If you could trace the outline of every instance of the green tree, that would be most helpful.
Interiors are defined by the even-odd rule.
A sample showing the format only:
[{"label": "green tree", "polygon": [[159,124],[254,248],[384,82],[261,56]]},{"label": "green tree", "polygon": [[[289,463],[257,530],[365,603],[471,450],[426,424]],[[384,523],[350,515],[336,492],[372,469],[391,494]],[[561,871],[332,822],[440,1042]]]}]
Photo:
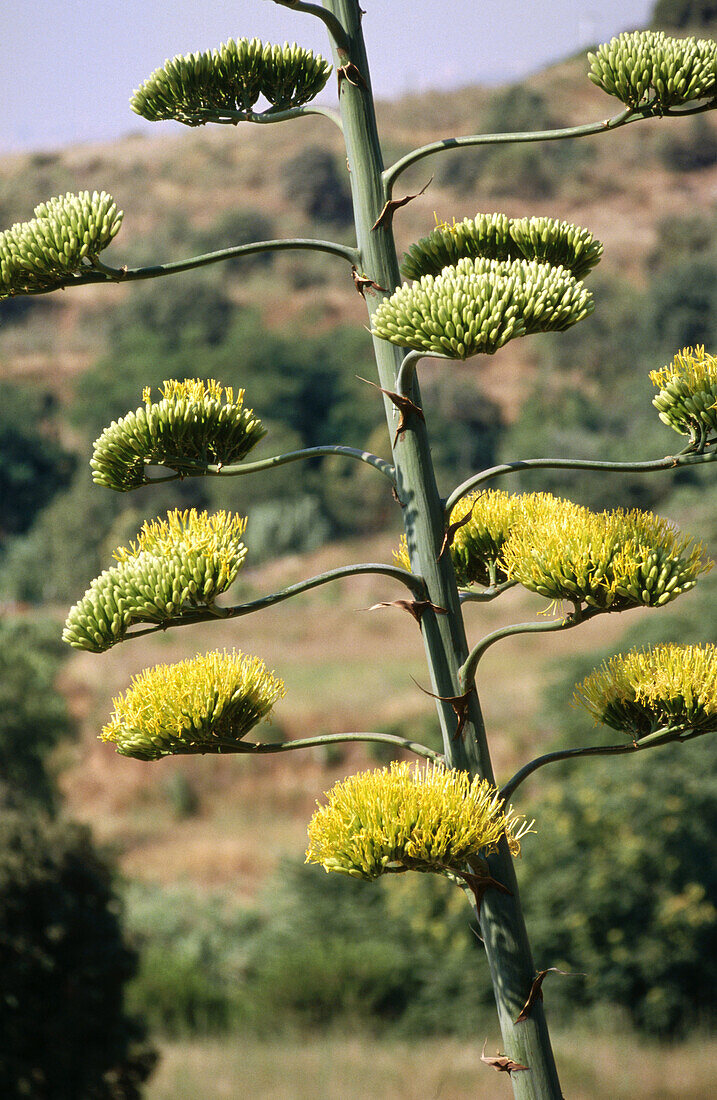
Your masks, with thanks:
[{"label": "green tree", "polygon": [[75,457],[60,444],[49,416],[53,407],[53,399],[48,395],[44,397],[31,389],[4,382],[0,386],[0,497],[2,501],[2,511],[0,515],[0,543],[10,536],[26,531],[31,525],[34,518],[69,481],[75,465]]},{"label": "green tree", "polygon": [[0,963],[3,975],[3,990],[0,999],[0,1032],[3,1038],[0,1054],[0,1091],[9,1100],[137,1100],[156,1059],[139,1021],[124,1012],[122,991],[136,969],[137,958],[123,938],[110,866],[94,847],[87,828],[10,811],[0,816]]},{"label": "green tree", "polygon": [[661,28],[689,29],[694,30],[711,28],[717,21],[717,4],[712,0],[657,0],[652,12],[652,25]]},{"label": "green tree", "polygon": [[0,807],[20,806],[29,801],[50,810],[56,806],[57,793],[48,758],[58,744],[75,733],[63,697],[55,690],[54,683],[63,654],[56,623],[48,620],[30,621],[0,620]]}]

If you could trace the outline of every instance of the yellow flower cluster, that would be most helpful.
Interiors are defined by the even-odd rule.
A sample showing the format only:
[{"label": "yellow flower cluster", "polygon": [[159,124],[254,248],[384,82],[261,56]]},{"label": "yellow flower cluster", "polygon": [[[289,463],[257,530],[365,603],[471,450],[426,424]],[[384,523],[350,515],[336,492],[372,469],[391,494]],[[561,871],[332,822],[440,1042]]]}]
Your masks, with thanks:
[{"label": "yellow flower cluster", "polygon": [[558,507],[553,507],[516,525],[504,547],[503,560],[507,575],[529,589],[552,600],[568,600],[604,610],[618,611],[637,606],[662,606],[695,586],[698,576],[711,568],[712,563],[706,559],[702,545],[679,533],[670,522],[646,512],[617,510],[598,513],[563,500]]},{"label": "yellow flower cluster", "polygon": [[317,863],[327,869],[371,881],[383,874],[413,870],[438,873],[464,870],[469,859],[494,851],[504,835],[514,855],[519,854],[521,838],[533,828],[511,808],[506,810],[497,790],[486,781],[434,764],[393,763],[390,768],[360,773],[336,784],[328,794],[328,804],[319,808],[310,822],[307,861]]},{"label": "yellow flower cluster", "polygon": [[541,216],[514,220],[501,213],[486,214],[479,213],[473,218],[449,224],[436,218],[436,228],[409,248],[402,261],[401,272],[405,278],[416,280],[427,274],[437,275],[446,267],[455,266],[460,259],[480,257],[493,260],[533,260],[567,268],[576,279],[583,279],[599,261],[604,247],[589,231],[572,224]]},{"label": "yellow flower cluster", "polygon": [[[459,585],[493,585],[510,579],[551,600],[572,602],[614,612],[637,606],[662,606],[694,586],[699,575],[710,570],[712,563],[705,558],[702,545],[679,533],[670,522],[645,512],[617,510],[599,513],[547,493],[513,494],[487,489],[462,497],[450,514],[451,525],[467,521],[455,530],[450,552]],[[405,537],[393,557],[401,567],[411,569]]]},{"label": "yellow flower cluster", "polygon": [[102,740],[114,743],[118,753],[140,759],[151,760],[178,753],[201,752],[219,752],[240,742],[254,726],[268,715],[275,701],[285,694],[284,686],[259,658],[246,656],[239,652],[214,651],[173,665],[159,665],[144,671],[133,679],[129,690],[113,700],[114,712],[101,733]]},{"label": "yellow flower cluster", "polygon": [[517,523],[543,516],[547,510],[562,503],[549,493],[515,494],[491,489],[468,494],[458,502],[451,512],[450,524],[456,524],[471,516],[455,533],[451,549],[451,555],[459,585],[469,585],[474,583],[485,585],[500,583],[509,579],[501,556],[505,543]]},{"label": "yellow flower cluster", "polygon": [[591,313],[594,307],[592,295],[565,267],[520,259],[505,261],[478,257],[460,259],[452,266],[444,267],[438,275],[425,274],[413,285],[404,284],[381,303],[373,316],[373,334],[400,346],[463,361],[477,354],[493,354],[511,339],[534,333],[565,330]]},{"label": "yellow flower cluster", "polygon": [[661,420],[680,434],[691,437],[695,440],[717,430],[717,357],[706,352],[704,346],[686,347],[676,354],[670,365],[650,372],[649,378],[660,391],[653,401]]},{"label": "yellow flower cluster", "polygon": [[122,640],[130,626],[137,623],[161,623],[176,619],[199,608],[212,606],[217,596],[226,590],[237,576],[247,552],[241,540],[247,520],[222,511],[211,515],[192,511],[170,511],[165,519],[145,523],[135,541],[115,552],[117,563],[94,580],[82,598],[69,612],[62,639],[74,647],[101,653]]},{"label": "yellow flower cluster", "polygon": [[182,474],[202,473],[204,465],[227,464],[242,460],[267,432],[252,410],[243,407],[244,391],[240,389],[235,395],[231,387],[224,388],[214,380],[191,379],[184,381],[168,380],[163,383],[158,401],[152,402],[149,387],[143,393],[144,404],[108,426],[95,442],[91,465],[95,483],[120,491],[129,491],[147,483],[146,465],[161,464]]},{"label": "yellow flower cluster", "polygon": [[664,729],[703,733],[717,730],[717,648],[713,645],[684,645],[666,644],[644,649],[636,649],[606,661],[575,688],[575,702],[588,710],[596,720],[631,735],[635,740]]}]

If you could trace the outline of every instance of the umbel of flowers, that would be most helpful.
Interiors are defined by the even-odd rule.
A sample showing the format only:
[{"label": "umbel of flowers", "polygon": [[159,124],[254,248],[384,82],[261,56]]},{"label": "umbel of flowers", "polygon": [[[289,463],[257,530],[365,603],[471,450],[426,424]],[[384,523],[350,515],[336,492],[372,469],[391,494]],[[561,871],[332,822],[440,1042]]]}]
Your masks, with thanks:
[{"label": "umbel of flowers", "polygon": [[437,873],[460,872],[473,860],[495,851],[500,840],[506,837],[514,856],[520,853],[520,839],[533,828],[510,807],[506,809],[496,789],[485,780],[435,764],[415,765],[394,762],[389,768],[360,773],[336,784],[328,794],[326,805],[320,806],[310,823],[307,862],[317,863],[329,870],[368,880],[387,874],[412,870]]},{"label": "umbel of flowers", "polygon": [[52,198],[37,205],[32,220],[15,224],[0,234],[0,300],[19,294],[30,294],[54,289],[62,285],[86,263],[93,260],[109,245],[121,226],[123,215],[109,194],[84,191],[77,194],[70,193]]},{"label": "umbel of flowers", "polygon": [[[694,587],[699,576],[713,567],[701,544],[679,533],[671,522],[646,512],[617,510],[598,513],[547,493],[513,494],[491,489],[466,495],[452,510],[450,520],[454,533],[450,551],[459,584],[495,585],[511,580],[553,601],[566,601],[605,611],[617,611],[639,606],[662,606]],[[404,568],[411,568],[404,539],[395,557]]]},{"label": "umbel of flowers", "polygon": [[162,465],[179,473],[200,472],[209,464],[226,465],[242,460],[265,435],[266,430],[251,409],[243,408],[244,390],[234,392],[231,387],[224,388],[214,380],[189,379],[185,381],[168,380],[163,383],[158,400],[152,401],[149,387],[143,393],[144,404],[110,424],[95,442],[91,466],[95,483],[120,491],[130,491],[148,483],[147,466]]},{"label": "umbel of flowers", "polygon": [[173,665],[158,665],[135,676],[129,689],[113,700],[114,712],[102,732],[102,740],[113,743],[118,753],[144,760],[154,760],[169,755],[236,750],[242,740],[260,721],[268,716],[274,703],[285,694],[283,682],[276,678],[259,658],[246,656],[239,652],[214,651]]},{"label": "umbel of flowers", "polygon": [[175,620],[199,608],[213,608],[217,597],[233,583],[248,551],[241,540],[247,520],[222,511],[212,515],[192,509],[187,511],[171,510],[165,519],[145,523],[134,542],[115,551],[116,565],[106,570],[93,581],[83,597],[69,612],[62,639],[76,648],[102,652],[123,639],[131,626],[138,623],[161,623]]},{"label": "umbel of flowers", "polygon": [[717,651],[714,645],[678,645],[668,644],[636,650],[614,657],[595,670],[576,688],[575,701],[586,709],[597,721],[628,734],[635,740],[668,730],[694,735],[717,731]]}]

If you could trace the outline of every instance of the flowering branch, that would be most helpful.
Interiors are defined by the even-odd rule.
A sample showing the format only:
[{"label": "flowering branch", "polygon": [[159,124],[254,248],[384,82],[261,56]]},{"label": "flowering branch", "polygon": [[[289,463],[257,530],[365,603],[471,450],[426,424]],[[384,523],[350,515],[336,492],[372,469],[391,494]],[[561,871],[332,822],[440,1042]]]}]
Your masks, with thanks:
[{"label": "flowering branch", "polygon": [[419,599],[424,597],[424,586],[422,578],[398,567],[382,563],[364,563],[333,569],[261,598],[226,608],[215,605],[211,608],[201,609],[181,615],[175,619],[168,619],[151,627],[126,633],[123,640],[128,640],[172,628],[220,619],[225,620],[241,617],[267,608],[332,581],[358,575],[384,575],[401,582]]},{"label": "flowering branch", "polygon": [[[469,135],[435,141],[413,150],[397,161],[382,173],[387,199],[391,197],[396,180],[412,165],[433,154],[464,147],[563,140],[609,132],[623,126],[655,115],[654,104],[650,103],[638,108],[629,107],[611,118],[578,126],[537,131]],[[662,114],[679,117],[699,113],[712,108],[715,104],[711,101],[703,105],[682,110],[662,110]]]},{"label": "flowering branch", "polygon": [[[496,477],[524,470],[535,469],[578,469],[627,473],[631,472],[644,473],[712,462],[717,459],[717,449],[709,452],[695,452],[691,446],[681,453],[655,460],[636,462],[617,462],[571,459],[533,459],[501,464],[472,476],[456,488],[445,501],[445,510],[448,517],[459,500],[475,489]],[[706,441],[707,447],[716,441]]]},{"label": "flowering branch", "polygon": [[99,283],[139,281],[179,273],[237,257],[248,256],[256,253],[278,251],[310,250],[336,255],[354,265],[358,258],[358,250],[353,247],[330,241],[299,238],[288,238],[250,243],[219,250],[178,261],[138,268],[114,268],[94,258],[76,273],[47,287],[26,290],[23,294],[43,294],[76,286]]},{"label": "flowering branch", "polygon": [[561,619],[554,620],[514,624],[501,628],[485,636],[470,652],[458,673],[461,689],[466,692],[474,683],[478,664],[485,653],[493,644],[507,637],[523,634],[562,631],[582,624],[602,612],[599,608],[582,609],[577,605],[575,611]]},{"label": "flowering branch", "polygon": [[501,797],[506,801],[512,797],[516,789],[534,772],[545,765],[564,760],[590,756],[604,756],[628,754],[647,748],[663,745],[687,738],[684,730],[663,729],[646,737],[624,744],[605,746],[593,746],[560,750],[543,755],[529,762],[516,772],[501,789]]},{"label": "flowering branch", "polygon": [[[188,476],[202,476],[233,477],[274,468],[291,462],[323,456],[334,455],[352,458],[363,462],[378,470],[395,486],[395,469],[391,463],[367,451],[340,445],[324,445],[285,453],[250,463],[240,463],[224,466],[217,464],[205,464],[197,463],[195,467],[191,467],[187,460],[183,460],[183,470],[167,477],[147,478],[145,483],[150,484],[178,479]],[[172,468],[172,460],[169,456],[161,463],[149,463],[149,465]]]}]

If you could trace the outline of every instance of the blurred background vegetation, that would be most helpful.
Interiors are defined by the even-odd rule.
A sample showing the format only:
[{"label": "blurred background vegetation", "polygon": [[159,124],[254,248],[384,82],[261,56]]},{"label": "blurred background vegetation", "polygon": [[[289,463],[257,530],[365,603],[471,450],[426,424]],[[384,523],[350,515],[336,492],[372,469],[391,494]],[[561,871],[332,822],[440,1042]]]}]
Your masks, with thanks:
[{"label": "blurred background vegetation", "polygon": [[[199,375],[241,388],[270,430],[261,453],[323,443],[344,443],[389,453],[380,400],[359,378],[373,376],[364,309],[345,271],[330,257],[274,254],[153,283],[3,303],[0,313],[0,783],[0,958],[8,981],[0,1006],[0,1029],[16,1036],[17,1062],[0,1055],[3,1096],[137,1097],[156,1057],[148,1035],[172,1054],[172,1041],[239,1034],[270,1043],[280,1035],[348,1031],[400,1041],[494,1031],[483,956],[462,895],[425,875],[369,887],[301,867],[303,830],[316,796],[344,771],[386,762],[385,752],[348,749],[314,754],[305,761],[173,761],[151,767],[117,759],[95,739],[115,693],[144,665],[238,639],[200,630],[97,658],[63,653],[57,639],[65,610],[145,519],[176,505],[246,510],[251,565],[240,583],[250,595],[349,560],[390,556],[398,526],[393,501],[369,470],[333,460],[233,482],[193,479],[125,497],[92,487],[88,464],[92,441],[106,423],[139,404],[143,386]],[[425,366],[422,379],[439,482],[445,491],[476,469],[506,459],[547,455],[622,459],[660,457],[679,444],[652,409],[649,374],[687,343],[717,349],[717,126],[707,114],[686,122],[642,123],[603,140],[452,153],[413,171],[419,187],[435,172],[430,191],[400,212],[395,226],[404,247],[442,218],[501,208],[511,215],[546,213],[586,225],[606,242],[605,259],[592,279],[597,313],[568,333],[512,343],[489,363]],[[699,742],[620,762],[584,762],[534,778],[520,794],[520,807],[540,821],[520,869],[537,965],[570,972],[546,981],[546,1007],[559,1029],[646,1038],[706,1042],[717,1012],[717,794],[713,744]],[[38,200],[68,189],[107,188],[127,210],[114,261],[149,263],[278,235],[316,235],[351,240],[346,168],[331,134],[308,120],[300,130],[270,128],[237,143],[234,134],[208,132],[12,157],[0,169],[0,225],[27,217]],[[291,692],[268,738],[372,727],[435,742],[432,709],[408,679],[422,671],[419,640],[396,617],[346,616],[386,594],[360,585],[317,593],[251,627],[251,645],[285,674]],[[717,581],[707,576],[696,593],[657,615],[649,612],[585,632],[584,652],[527,644],[493,667],[486,705],[501,778],[530,754],[601,739],[567,706],[575,681],[615,650],[654,641],[716,641]],[[514,87],[406,98],[381,110],[388,158],[448,132],[542,128],[600,117],[605,102],[584,76],[584,59],[571,59]],[[545,488],[593,506],[654,508],[717,549],[717,488],[710,468],[641,478],[557,471],[510,482],[512,488]],[[657,26],[714,32],[715,4],[660,0],[653,15]],[[541,608],[515,593],[469,619],[472,633]],[[46,1007],[60,997],[71,1021],[59,1039]],[[69,1033],[83,1049],[80,1061],[59,1049]],[[678,1091],[653,1094],[696,1098],[683,1075]],[[184,1095],[165,1080],[155,1095]],[[517,661],[526,687],[513,681]]]}]

